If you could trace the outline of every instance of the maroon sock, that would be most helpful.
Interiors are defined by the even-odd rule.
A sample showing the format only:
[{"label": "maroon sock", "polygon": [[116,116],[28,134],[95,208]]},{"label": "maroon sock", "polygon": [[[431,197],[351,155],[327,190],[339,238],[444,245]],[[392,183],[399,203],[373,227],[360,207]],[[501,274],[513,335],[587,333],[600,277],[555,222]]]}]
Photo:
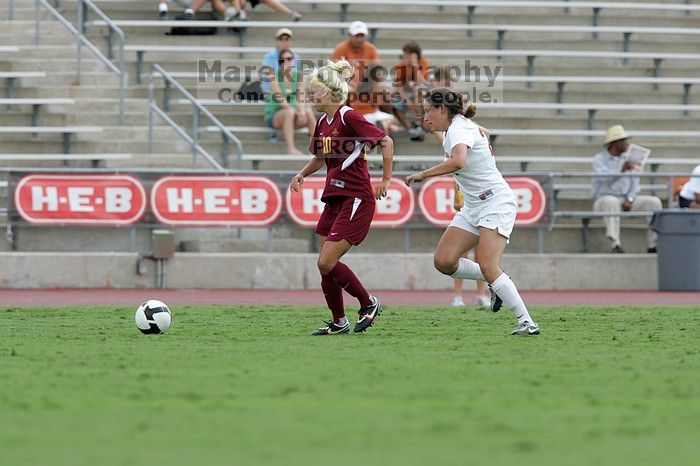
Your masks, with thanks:
[{"label": "maroon sock", "polygon": [[341,318],[345,316],[342,292],[342,289],[330,275],[321,275],[321,285],[327,304],[333,315],[333,322],[337,324]]},{"label": "maroon sock", "polygon": [[334,268],[330,271],[328,275],[331,276],[340,287],[345,290],[359,301],[361,307],[365,307],[371,305],[371,301],[368,293],[357,277],[348,266],[340,262],[338,262]]}]

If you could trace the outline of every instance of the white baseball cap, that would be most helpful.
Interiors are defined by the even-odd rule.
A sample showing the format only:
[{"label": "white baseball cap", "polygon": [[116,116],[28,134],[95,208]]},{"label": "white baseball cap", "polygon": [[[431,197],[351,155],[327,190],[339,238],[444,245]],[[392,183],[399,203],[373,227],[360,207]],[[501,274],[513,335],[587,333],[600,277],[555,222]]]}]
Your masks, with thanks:
[{"label": "white baseball cap", "polygon": [[276,33],[275,34],[275,38],[278,38],[283,35],[287,35],[291,38],[293,38],[294,37],[293,32],[289,29],[284,27],[279,29],[278,29]]},{"label": "white baseball cap", "polygon": [[353,36],[360,34],[368,35],[368,29],[365,23],[361,21],[353,21],[349,27],[349,34]]}]

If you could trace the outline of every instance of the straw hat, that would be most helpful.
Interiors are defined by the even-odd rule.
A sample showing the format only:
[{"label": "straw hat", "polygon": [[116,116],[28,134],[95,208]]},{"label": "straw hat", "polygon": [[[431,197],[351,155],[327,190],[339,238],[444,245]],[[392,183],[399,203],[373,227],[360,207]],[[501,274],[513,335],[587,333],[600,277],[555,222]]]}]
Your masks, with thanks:
[{"label": "straw hat", "polygon": [[607,129],[604,140],[604,145],[606,146],[616,141],[624,139],[628,139],[630,136],[626,132],[622,125],[616,125]]}]

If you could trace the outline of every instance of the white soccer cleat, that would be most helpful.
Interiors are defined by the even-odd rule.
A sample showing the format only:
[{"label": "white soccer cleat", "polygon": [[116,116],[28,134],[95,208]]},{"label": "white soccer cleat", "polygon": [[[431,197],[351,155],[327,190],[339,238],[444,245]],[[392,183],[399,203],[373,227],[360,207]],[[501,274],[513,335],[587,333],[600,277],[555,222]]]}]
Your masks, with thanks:
[{"label": "white soccer cleat", "polygon": [[483,309],[490,308],[491,302],[490,297],[481,295],[477,297],[477,301],[476,299],[477,306],[481,309]]},{"label": "white soccer cleat", "polygon": [[455,307],[462,307],[464,306],[464,302],[462,297],[460,296],[454,296],[452,302],[452,306]]},{"label": "white soccer cleat", "polygon": [[538,323],[532,323],[528,321],[524,321],[517,326],[511,333],[511,335],[540,335],[540,330]]}]

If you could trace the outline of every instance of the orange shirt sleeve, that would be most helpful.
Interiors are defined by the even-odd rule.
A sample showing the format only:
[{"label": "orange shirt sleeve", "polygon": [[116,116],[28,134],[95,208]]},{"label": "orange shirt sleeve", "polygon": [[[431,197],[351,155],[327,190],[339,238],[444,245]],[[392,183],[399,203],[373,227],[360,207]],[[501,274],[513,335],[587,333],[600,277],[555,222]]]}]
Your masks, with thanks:
[{"label": "orange shirt sleeve", "polygon": [[371,50],[370,57],[373,63],[379,63],[379,56],[376,48],[373,44],[369,44],[371,45]]},{"label": "orange shirt sleeve", "polygon": [[344,42],[337,45],[332,55],[332,60],[336,61],[340,59],[345,56],[346,56],[345,47],[344,48],[345,43]]}]

